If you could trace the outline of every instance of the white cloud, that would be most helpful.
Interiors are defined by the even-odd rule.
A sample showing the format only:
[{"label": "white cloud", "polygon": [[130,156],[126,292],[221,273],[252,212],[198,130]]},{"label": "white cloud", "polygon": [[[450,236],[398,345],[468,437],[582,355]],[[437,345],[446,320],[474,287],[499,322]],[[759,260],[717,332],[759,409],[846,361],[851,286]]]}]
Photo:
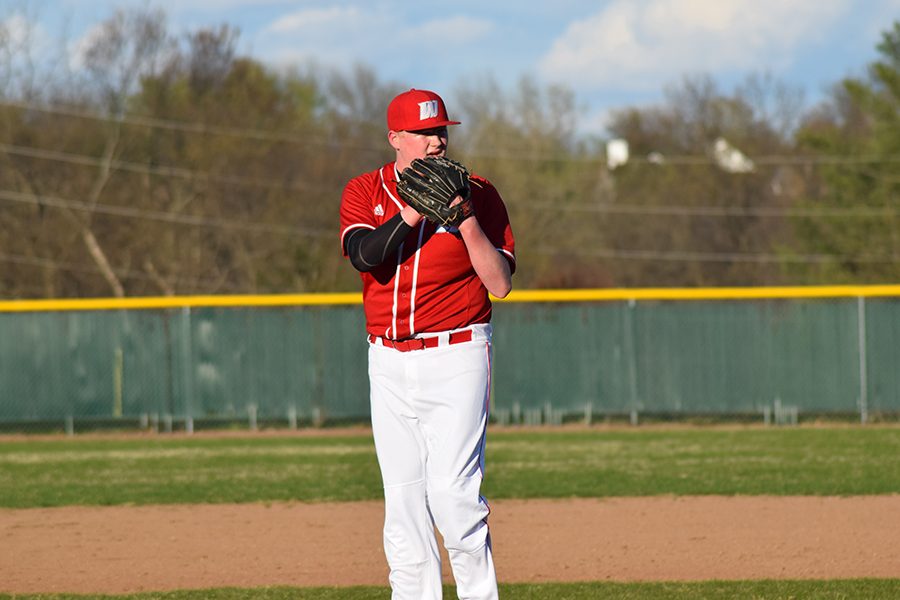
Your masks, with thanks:
[{"label": "white cloud", "polygon": [[52,38],[48,34],[46,28],[41,24],[32,19],[30,15],[23,14],[19,12],[10,12],[0,22],[0,41],[8,54],[8,63],[4,66],[19,69],[32,70],[37,66],[50,60],[54,47]]},{"label": "white cloud", "polygon": [[91,27],[79,38],[70,44],[69,53],[68,52],[70,69],[77,71],[84,68],[87,51],[99,41],[104,34],[104,27],[102,23],[98,23]]},{"label": "white cloud", "polygon": [[250,11],[268,7],[289,6],[296,6],[297,0],[93,0],[89,3],[84,0],[43,0],[44,2],[58,4],[66,10],[83,12],[87,10],[99,15],[108,15],[117,9],[140,8],[163,9],[167,14],[175,16],[190,12],[199,13],[210,12],[217,16],[229,11],[242,10]]},{"label": "white cloud", "polygon": [[453,45],[473,43],[483,38],[493,30],[493,23],[482,19],[465,16],[457,16],[430,21],[410,28],[405,35],[405,39],[428,40],[439,40],[444,45]]},{"label": "white cloud", "polygon": [[4,43],[8,48],[13,50],[14,55],[25,51],[30,52],[32,56],[45,54],[51,49],[52,40],[43,25],[22,13],[12,12],[0,21],[0,34],[4,39]]},{"label": "white cloud", "polygon": [[282,16],[267,26],[264,31],[269,34],[258,39],[258,44],[266,49],[266,53],[277,65],[282,66],[312,61],[327,66],[346,67],[357,63],[386,64],[400,67],[429,55],[436,64],[447,64],[445,57],[456,50],[476,48],[475,44],[493,31],[493,23],[484,19],[465,16],[451,16],[419,22],[401,21],[402,15],[394,11],[367,10],[355,7],[334,7],[325,9],[307,9]]},{"label": "white cloud", "polygon": [[658,87],[661,80],[668,80],[688,72],[711,72],[742,69],[779,69],[789,65],[791,52],[801,44],[817,37],[852,4],[847,0],[727,0],[650,0],[638,3],[627,0],[615,0],[600,12],[588,18],[573,22],[538,63],[539,73],[548,80],[575,85],[581,88],[611,86],[627,89],[644,89]]},{"label": "white cloud", "polygon": [[12,47],[17,47],[23,45],[27,40],[32,30],[32,25],[22,14],[13,14],[0,23],[0,31],[2,31],[6,42]]},{"label": "white cloud", "polygon": [[302,31],[337,25],[346,26],[359,21],[361,14],[356,7],[333,7],[324,9],[312,9],[297,11],[281,17],[275,21],[268,27],[269,31],[276,33],[298,33]]},{"label": "white cloud", "polygon": [[306,9],[281,16],[266,27],[256,41],[264,48],[267,56],[278,66],[282,67],[311,62],[332,67],[346,67],[361,61],[374,62],[386,52],[384,40],[390,38],[391,22],[382,14],[368,14],[355,7],[334,7],[323,9]]},{"label": "white cloud", "polygon": [[[363,51],[363,57],[374,47],[390,47],[396,50],[398,45],[411,44],[433,44],[450,45],[475,42],[491,32],[493,25],[488,21],[467,16],[455,16],[432,20],[421,23],[401,23],[396,20],[396,16],[382,12],[365,12],[354,6],[301,10],[280,17],[267,27],[266,31],[279,34],[313,34],[319,39],[327,39],[336,46],[346,47],[356,45]],[[354,31],[356,35],[349,37],[345,34],[349,31]],[[392,44],[384,43],[390,39]]]},{"label": "white cloud", "polygon": [[[189,10],[198,11],[211,11],[220,13],[224,10],[244,9],[252,10],[268,6],[277,6],[284,5],[293,6],[297,4],[296,0],[174,0],[156,0],[152,5],[158,5],[170,12]],[[146,3],[146,0],[131,0],[137,3]],[[115,0],[119,3],[123,0]]]}]

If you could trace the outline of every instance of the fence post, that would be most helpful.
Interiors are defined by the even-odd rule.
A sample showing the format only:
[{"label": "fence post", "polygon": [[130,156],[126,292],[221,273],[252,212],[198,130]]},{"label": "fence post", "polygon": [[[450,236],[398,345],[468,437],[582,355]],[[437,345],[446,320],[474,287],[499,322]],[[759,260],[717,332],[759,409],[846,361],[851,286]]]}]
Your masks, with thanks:
[{"label": "fence post", "polygon": [[193,389],[194,385],[193,378],[194,369],[192,351],[191,318],[191,309],[189,305],[182,308],[182,332],[181,336],[182,352],[182,389],[184,405],[186,429],[188,433],[193,433]]},{"label": "fence post", "polygon": [[629,391],[629,411],[632,416],[632,421],[635,421],[634,415],[638,409],[637,376],[637,354],[634,327],[634,312],[636,303],[634,299],[629,299],[627,305],[625,313],[625,319],[624,344],[628,363],[627,367]]},{"label": "fence post", "polygon": [[113,418],[121,418],[123,415],[123,390],[124,362],[123,351],[120,345],[114,350],[113,373]]},{"label": "fence post", "polygon": [[868,420],[867,358],[866,345],[867,345],[866,332],[866,311],[865,298],[860,295],[857,299],[858,350],[859,362],[859,400],[860,422],[865,425]]},{"label": "fence post", "polygon": [[249,428],[252,431],[258,431],[258,424],[257,420],[258,414],[258,408],[255,403],[251,403],[247,405]]}]

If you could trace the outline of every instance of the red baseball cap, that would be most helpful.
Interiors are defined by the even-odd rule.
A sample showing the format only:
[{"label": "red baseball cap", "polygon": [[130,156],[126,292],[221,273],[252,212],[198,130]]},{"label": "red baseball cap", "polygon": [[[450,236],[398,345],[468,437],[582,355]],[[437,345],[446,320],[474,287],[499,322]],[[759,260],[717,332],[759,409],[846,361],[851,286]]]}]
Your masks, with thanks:
[{"label": "red baseball cap", "polygon": [[425,90],[410,89],[409,91],[401,93],[392,100],[387,109],[387,121],[388,129],[392,131],[415,131],[450,125],[458,124],[461,122],[449,120],[444,102],[439,95],[431,91]]}]

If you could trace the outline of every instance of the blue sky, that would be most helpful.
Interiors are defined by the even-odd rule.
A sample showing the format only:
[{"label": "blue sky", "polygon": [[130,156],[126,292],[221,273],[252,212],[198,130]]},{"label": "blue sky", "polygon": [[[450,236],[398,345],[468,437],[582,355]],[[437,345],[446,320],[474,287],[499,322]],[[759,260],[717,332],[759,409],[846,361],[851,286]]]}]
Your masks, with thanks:
[{"label": "blue sky", "polygon": [[149,6],[165,9],[175,33],[228,22],[241,30],[239,50],[276,67],[310,62],[345,70],[358,62],[373,67],[380,79],[441,92],[449,101],[456,85],[468,78],[491,75],[504,85],[512,85],[525,74],[542,83],[560,83],[570,87],[585,110],[585,123],[598,129],[610,108],[658,103],[666,86],[680,81],[685,75],[709,74],[725,91],[752,73],[768,73],[803,90],[807,105],[817,101],[828,87],[847,75],[858,75],[877,55],[875,47],[884,31],[900,18],[900,0],[556,0],[549,2],[494,1],[404,2],[397,0],[258,0],[38,0],[0,0],[0,20],[24,12],[40,35],[55,37],[66,22],[69,37],[76,41],[119,6]]}]

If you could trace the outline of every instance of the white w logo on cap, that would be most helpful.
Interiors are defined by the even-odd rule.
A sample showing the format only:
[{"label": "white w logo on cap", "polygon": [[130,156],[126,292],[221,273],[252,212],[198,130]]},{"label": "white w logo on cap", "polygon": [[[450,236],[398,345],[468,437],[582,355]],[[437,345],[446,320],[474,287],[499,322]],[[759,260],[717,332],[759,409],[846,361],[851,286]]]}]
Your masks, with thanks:
[{"label": "white w logo on cap", "polygon": [[423,120],[436,117],[438,116],[438,100],[431,100],[419,103],[418,103],[420,110],[420,120]]}]

